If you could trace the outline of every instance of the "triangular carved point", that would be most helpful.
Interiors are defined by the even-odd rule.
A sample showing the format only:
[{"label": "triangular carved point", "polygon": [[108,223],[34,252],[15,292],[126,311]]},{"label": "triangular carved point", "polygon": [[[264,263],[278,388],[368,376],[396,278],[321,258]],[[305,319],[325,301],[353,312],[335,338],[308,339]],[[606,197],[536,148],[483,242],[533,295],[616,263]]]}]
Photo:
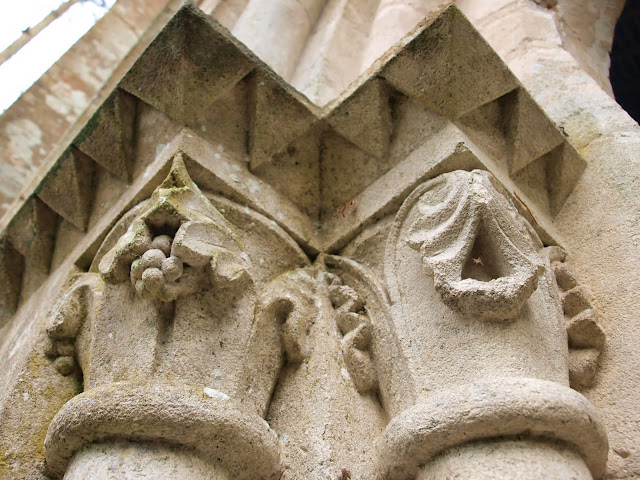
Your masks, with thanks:
[{"label": "triangular carved point", "polygon": [[[191,177],[187,169],[183,152],[179,151],[174,155],[170,172],[160,185],[155,189],[150,199],[150,206],[148,213],[154,210],[162,210],[169,206],[180,216],[187,217],[194,215],[199,216],[203,214],[215,222],[228,227],[228,222],[203,193]],[[232,234],[230,228],[228,233]],[[192,214],[187,214],[187,210]]]},{"label": "triangular carved point", "polygon": [[[200,267],[205,264],[220,251],[237,250],[237,237],[232,226],[200,190],[188,173],[182,152],[178,152],[174,157],[170,172],[160,185],[155,189],[145,209],[133,221],[127,231],[101,260],[99,270],[107,283],[120,283],[129,278],[140,280],[134,275],[137,271],[134,261],[142,256],[149,250],[162,250],[165,257],[174,256],[174,250],[188,251],[193,253],[191,260],[197,257],[202,261]],[[206,231],[200,240],[187,248],[184,237],[187,232],[199,226]],[[179,271],[184,259],[173,260]],[[168,291],[163,298],[174,298],[173,291]],[[176,280],[171,273],[170,283]],[[171,270],[171,266],[167,264],[166,268]],[[139,290],[147,292],[138,285]],[[183,279],[183,284],[190,283]],[[197,287],[195,280],[192,286]]]},{"label": "triangular carved point", "polygon": [[191,178],[187,171],[182,152],[177,152],[173,157],[171,170],[167,176],[155,191],[159,189],[180,188],[187,187],[197,189],[199,190]]},{"label": "triangular carved point", "polygon": [[[409,230],[406,241],[414,249],[420,251],[424,267],[428,273],[434,276],[435,287],[447,305],[465,315],[496,319],[509,319],[515,316],[537,287],[537,281],[543,270],[542,263],[524,226],[513,208],[495,187],[493,179],[487,172],[475,170],[471,172],[458,171],[443,175],[420,187],[409,203],[417,206],[418,215]],[[475,274],[470,266],[492,270],[498,273],[487,278]],[[501,250],[494,247],[496,242],[502,246]]]}]

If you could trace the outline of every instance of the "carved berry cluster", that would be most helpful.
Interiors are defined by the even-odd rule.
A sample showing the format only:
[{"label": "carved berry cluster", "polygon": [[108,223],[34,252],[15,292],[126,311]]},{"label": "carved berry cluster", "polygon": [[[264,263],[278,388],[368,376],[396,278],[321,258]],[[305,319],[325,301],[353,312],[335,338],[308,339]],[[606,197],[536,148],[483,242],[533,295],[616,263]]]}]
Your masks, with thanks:
[{"label": "carved berry cluster", "polygon": [[184,269],[183,261],[179,257],[171,255],[172,238],[167,235],[157,235],[152,241],[149,249],[132,263],[131,268],[131,281],[137,293],[146,298],[158,294],[167,283],[171,283],[176,281],[182,276]]}]

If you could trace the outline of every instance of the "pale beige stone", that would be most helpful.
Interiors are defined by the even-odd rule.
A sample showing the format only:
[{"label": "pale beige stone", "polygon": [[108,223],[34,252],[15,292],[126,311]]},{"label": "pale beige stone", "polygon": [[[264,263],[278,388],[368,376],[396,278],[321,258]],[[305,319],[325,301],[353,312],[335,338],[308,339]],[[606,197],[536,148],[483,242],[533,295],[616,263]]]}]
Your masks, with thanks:
[{"label": "pale beige stone", "polygon": [[285,0],[250,0],[235,24],[232,31],[239,38],[277,73],[286,80],[291,78],[305,43],[317,19],[325,4],[326,0],[300,0],[293,2]]},{"label": "pale beige stone", "polygon": [[612,48],[614,29],[617,21],[626,2],[619,0],[600,2],[586,3],[573,0],[561,0],[557,3],[555,20],[565,48],[574,56],[584,70],[591,75],[600,86],[609,94],[613,94],[609,80],[609,69],[610,65],[609,54]]},{"label": "pale beige stone", "polygon": [[[539,442],[528,440],[515,441],[510,439],[500,441],[484,442],[480,445],[467,444],[453,449],[440,455],[426,465],[418,476],[417,480],[424,480],[448,478],[456,479],[497,478],[511,478],[514,470],[518,472],[517,476],[523,480],[543,478],[553,480],[592,478],[590,472],[586,469],[579,453],[575,452],[569,447],[559,449],[550,447],[546,442]],[[496,459],[502,459],[510,468],[503,467]],[[544,460],[536,464],[536,460]]]},{"label": "pale beige stone", "polygon": [[[0,478],[246,478],[250,479],[633,478],[637,469],[635,319],[635,256],[637,195],[625,162],[634,157],[638,130],[564,48],[567,36],[554,23],[563,15],[581,17],[564,2],[551,9],[529,1],[458,2],[502,59],[455,6],[439,2],[341,1],[278,2],[227,0],[203,2],[238,38],[190,4],[180,9],[161,32],[151,29],[145,45],[124,63],[118,77],[51,153],[49,160],[0,223]],[[587,10],[610,25],[613,9]]]},{"label": "pale beige stone", "polygon": [[371,25],[377,9],[377,1],[363,0],[328,0],[307,41],[290,83],[317,105],[324,106],[345,90],[349,84],[370,65],[362,65],[363,51],[367,48]]},{"label": "pale beige stone", "polygon": [[412,0],[408,1],[396,0],[380,0],[371,28],[369,41],[363,56],[362,61],[364,70],[403,37],[405,33],[412,30],[420,19],[424,17],[434,9],[444,3],[439,0]]}]

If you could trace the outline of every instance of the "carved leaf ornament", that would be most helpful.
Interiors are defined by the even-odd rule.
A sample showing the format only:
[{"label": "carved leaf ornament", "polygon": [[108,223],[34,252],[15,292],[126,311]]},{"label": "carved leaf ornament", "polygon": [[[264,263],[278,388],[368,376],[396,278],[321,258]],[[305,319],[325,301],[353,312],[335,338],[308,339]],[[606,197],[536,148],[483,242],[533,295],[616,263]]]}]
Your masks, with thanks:
[{"label": "carved leaf ornament", "polygon": [[420,251],[424,268],[434,278],[435,288],[448,306],[464,315],[496,320],[514,318],[537,287],[539,277],[543,271],[543,264],[537,253],[530,236],[516,210],[496,188],[492,177],[488,172],[475,170],[470,172],[457,171],[442,175],[426,183],[416,193],[420,195],[416,206],[418,217],[411,226],[407,239],[408,244],[413,248]]},{"label": "carved leaf ornament", "polygon": [[178,296],[195,292],[203,287],[203,279],[220,288],[226,284],[249,279],[247,260],[242,256],[236,236],[231,226],[199,189],[188,175],[180,152],[175,157],[170,174],[151,196],[148,207],[134,219],[128,230],[102,259],[99,268],[105,283],[117,284],[129,279],[138,294],[145,298],[156,298],[164,302],[174,301]]}]

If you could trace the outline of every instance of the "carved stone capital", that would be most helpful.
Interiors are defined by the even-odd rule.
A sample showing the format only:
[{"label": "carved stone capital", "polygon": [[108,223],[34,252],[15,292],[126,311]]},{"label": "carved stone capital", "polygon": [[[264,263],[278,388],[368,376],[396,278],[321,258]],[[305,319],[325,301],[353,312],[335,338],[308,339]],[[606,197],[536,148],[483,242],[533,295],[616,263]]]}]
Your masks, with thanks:
[{"label": "carved stone capital", "polygon": [[[62,375],[77,372],[85,391],[65,404],[50,425],[46,445],[47,463],[54,477],[82,478],[95,464],[105,468],[127,448],[134,452],[125,471],[134,471],[138,465],[152,466],[159,477],[170,475],[173,462],[179,466],[181,474],[205,479],[252,478],[277,479],[281,472],[278,438],[263,419],[278,375],[270,378],[267,364],[244,362],[258,352],[248,342],[255,321],[264,303],[257,295],[273,278],[307,264],[308,258],[283,230],[258,213],[223,198],[205,196],[190,178],[180,153],[176,155],[170,173],[148,200],[127,212],[106,238],[89,273],[83,273],[57,303],[48,318],[47,334],[50,341],[46,352]],[[276,361],[286,353],[291,362],[302,361],[305,354],[305,324],[312,320],[304,309],[293,309],[295,314],[282,328],[282,335],[274,345]],[[245,379],[254,376],[273,382],[268,388],[263,410],[248,408],[260,392],[245,391]],[[314,306],[313,287],[308,296],[291,294],[292,306]],[[306,275],[300,273],[285,284],[304,288]],[[148,447],[153,444],[162,445],[161,452]]]}]

